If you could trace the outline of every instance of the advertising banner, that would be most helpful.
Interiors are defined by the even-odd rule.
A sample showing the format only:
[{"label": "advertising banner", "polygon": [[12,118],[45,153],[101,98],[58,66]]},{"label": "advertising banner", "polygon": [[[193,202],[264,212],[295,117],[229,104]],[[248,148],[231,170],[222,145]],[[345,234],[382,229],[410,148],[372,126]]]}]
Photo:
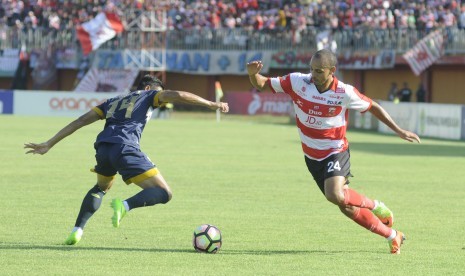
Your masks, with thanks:
[{"label": "advertising banner", "polygon": [[[256,60],[262,60],[267,61],[271,59],[271,51],[200,51],[166,50],[166,72],[177,72],[193,74],[212,75],[220,75],[224,74],[239,75],[247,75],[246,63]],[[140,55],[140,51],[130,50],[117,51],[101,50],[96,52],[93,62],[92,67],[100,69],[125,69],[145,67],[147,68],[152,67],[156,68],[163,65],[162,51],[144,51],[144,55]],[[269,69],[269,62],[264,62],[263,73],[267,73]]]},{"label": "advertising banner", "polygon": [[461,120],[462,122],[461,137],[462,140],[465,140],[465,106],[462,106],[462,115]]},{"label": "advertising banner", "polygon": [[263,93],[241,92],[230,92],[226,94],[226,100],[229,104],[230,109],[230,113],[235,114],[242,114],[253,115],[262,114],[285,115],[289,115],[293,109],[293,105],[290,97],[286,94],[280,93],[281,94]]},{"label": "advertising banner", "polygon": [[[416,132],[419,136],[458,140],[461,138],[462,126],[463,122],[461,122],[463,106],[459,105],[447,104],[415,103],[400,103],[396,104],[391,102],[380,101],[382,107],[386,109],[391,116],[396,122],[402,128]],[[394,133],[384,124],[379,122],[378,129],[379,132],[388,133]]]},{"label": "advertising banner", "polygon": [[419,123],[417,131],[420,136],[433,137],[457,140],[461,138],[461,130],[462,124],[461,120],[463,107],[459,105],[445,104],[418,104],[418,111]]},{"label": "advertising banner", "polygon": [[119,95],[119,93],[80,93],[58,92],[36,92],[16,90],[15,91],[13,96],[14,100],[13,102],[14,114],[23,115],[63,116],[67,116],[76,117],[81,115],[88,111],[95,106],[101,103],[107,99]]},{"label": "advertising banner", "polygon": [[0,90],[0,114],[12,114],[13,112],[13,91],[9,90]]},{"label": "advertising banner", "polygon": [[[390,114],[393,119],[401,128],[416,132],[417,132],[418,121],[417,110],[417,104],[401,103],[397,104],[392,102],[380,101],[381,106]],[[378,131],[384,133],[388,133],[395,134],[392,130],[383,123],[378,123]]]},{"label": "advertising banner", "polygon": [[[74,48],[63,47],[59,47],[54,49],[52,58],[55,62],[55,67],[58,69],[75,69],[79,68],[79,64],[80,56],[78,50]],[[31,51],[30,57],[30,61],[29,66],[32,68],[36,68],[37,65],[39,67],[40,57],[43,51],[39,49],[35,49]]]},{"label": "advertising banner", "polygon": [[1,50],[0,48],[0,77],[12,77],[14,76],[20,61],[20,50],[18,49],[5,49]]},{"label": "advertising banner", "polygon": [[[393,68],[395,64],[395,51],[391,50],[382,50],[376,53],[364,54],[349,52],[347,52],[339,56],[338,61],[338,69],[354,70],[377,69]],[[272,54],[270,68],[289,69],[300,69],[309,70],[309,66],[312,55],[312,53],[308,51],[301,51],[290,50],[286,51],[277,51]]]}]

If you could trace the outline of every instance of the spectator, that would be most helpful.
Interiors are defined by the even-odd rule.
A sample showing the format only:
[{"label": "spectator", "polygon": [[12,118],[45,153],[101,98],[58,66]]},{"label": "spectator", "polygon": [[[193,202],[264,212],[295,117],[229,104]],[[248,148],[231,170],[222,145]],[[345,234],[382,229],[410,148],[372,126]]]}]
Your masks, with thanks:
[{"label": "spectator", "polygon": [[420,83],[417,92],[416,90],[416,94],[417,102],[425,102],[426,91],[425,90],[422,84],[423,83]]},{"label": "spectator", "polygon": [[397,94],[397,84],[396,82],[392,82],[391,85],[391,87],[388,93],[388,95],[387,100],[393,102],[394,102],[397,97],[398,97]]},{"label": "spectator", "polygon": [[403,87],[398,93],[398,95],[400,102],[410,102],[412,93],[411,89],[408,87],[408,83],[406,82],[403,83]]}]

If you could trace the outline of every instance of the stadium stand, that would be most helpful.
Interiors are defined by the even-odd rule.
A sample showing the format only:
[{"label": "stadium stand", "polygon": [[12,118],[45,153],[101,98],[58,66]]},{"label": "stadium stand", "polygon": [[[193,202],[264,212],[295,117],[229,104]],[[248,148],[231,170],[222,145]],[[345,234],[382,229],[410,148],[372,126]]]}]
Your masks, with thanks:
[{"label": "stadium stand", "polygon": [[[445,30],[448,36],[446,49],[453,52],[464,51],[465,2],[438,0],[421,1],[415,0],[406,1],[356,0],[337,1],[305,0],[297,1],[275,0],[268,1],[260,0],[212,1],[204,0],[186,1],[174,0],[169,1],[89,0],[74,1],[64,0],[33,0],[29,1],[1,0],[0,15],[0,49],[20,47],[21,42],[26,42],[29,49],[49,44],[47,38],[68,46],[76,42],[74,31],[76,26],[91,19],[102,10],[109,9],[119,13],[123,21],[129,22],[143,11],[153,11],[166,10],[168,27],[167,46],[173,49],[268,49],[304,48],[315,44],[315,37],[322,30],[331,30],[341,50],[346,48],[367,49],[377,49],[382,46],[402,52],[409,48],[420,38],[434,29],[441,28]],[[113,48],[118,47],[130,48],[139,41],[132,38],[140,36],[136,30],[128,30],[104,46]]]}]

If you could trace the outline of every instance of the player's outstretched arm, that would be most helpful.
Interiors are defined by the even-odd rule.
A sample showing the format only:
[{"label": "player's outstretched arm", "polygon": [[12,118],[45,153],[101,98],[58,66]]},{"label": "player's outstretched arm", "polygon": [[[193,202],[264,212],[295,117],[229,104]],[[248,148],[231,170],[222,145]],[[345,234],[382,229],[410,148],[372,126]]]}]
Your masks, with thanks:
[{"label": "player's outstretched arm", "polygon": [[165,90],[161,92],[158,98],[160,102],[165,103],[180,103],[196,105],[208,107],[209,109],[214,110],[220,109],[221,112],[225,113],[229,111],[228,103],[222,102],[213,102],[196,95],[189,92],[181,91],[169,90]]},{"label": "player's outstretched arm", "polygon": [[387,112],[384,108],[383,108],[377,103],[373,101],[370,110],[369,110],[373,115],[390,128],[401,138],[410,142],[414,142],[415,141],[419,143],[421,143],[420,138],[414,133],[403,129],[399,127]]},{"label": "player's outstretched arm", "polygon": [[31,149],[25,153],[39,154],[43,155],[49,151],[53,146],[66,137],[70,135],[82,127],[92,123],[100,119],[101,119],[98,113],[93,110],[91,110],[70,123],[62,129],[51,138],[47,141],[39,144],[33,143],[26,143],[24,146],[25,149]]},{"label": "player's outstretched arm", "polygon": [[263,65],[261,61],[254,61],[247,63],[246,67],[249,77],[249,79],[251,83],[255,88],[262,91],[266,84],[267,78],[259,74],[261,70],[263,67]]}]

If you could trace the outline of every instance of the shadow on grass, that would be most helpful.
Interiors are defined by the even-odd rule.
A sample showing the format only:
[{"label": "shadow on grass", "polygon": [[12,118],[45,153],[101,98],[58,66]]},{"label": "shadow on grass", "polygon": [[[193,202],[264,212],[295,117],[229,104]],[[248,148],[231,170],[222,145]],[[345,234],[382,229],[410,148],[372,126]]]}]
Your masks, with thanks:
[{"label": "shadow on grass", "polygon": [[464,144],[450,145],[438,145],[418,144],[414,144],[406,142],[405,144],[391,143],[382,143],[350,142],[349,140],[349,146],[351,150],[353,150],[378,154],[390,155],[403,156],[424,156],[447,157],[465,157],[465,148]]},{"label": "shadow on grass", "polygon": [[[127,247],[129,248],[119,247],[94,247],[70,246],[58,244],[59,245],[41,245],[22,243],[10,243],[0,242],[0,250],[39,250],[62,251],[108,251],[139,252],[146,252],[161,253],[165,252],[170,253],[182,253],[199,254],[193,249],[173,249],[151,248],[135,248]],[[336,254],[359,253],[362,251],[348,250],[305,250],[221,250],[221,255],[295,255],[318,254],[324,254],[329,255]],[[367,253],[374,253],[379,254],[379,252],[369,251],[364,251]]]}]

